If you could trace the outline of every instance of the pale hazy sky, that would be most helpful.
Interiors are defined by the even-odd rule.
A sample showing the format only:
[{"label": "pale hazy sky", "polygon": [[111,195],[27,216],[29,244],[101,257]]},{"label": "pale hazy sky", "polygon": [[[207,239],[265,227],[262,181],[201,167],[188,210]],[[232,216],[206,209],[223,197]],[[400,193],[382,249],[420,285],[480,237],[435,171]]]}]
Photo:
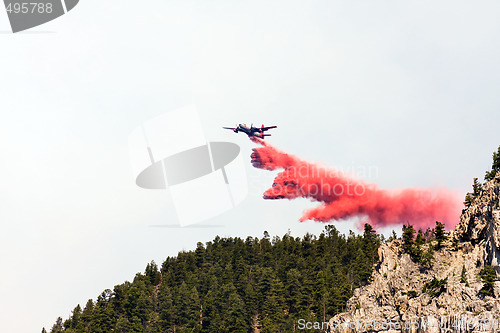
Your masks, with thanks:
[{"label": "pale hazy sky", "polygon": [[[128,135],[144,121],[169,110],[196,103],[208,139],[237,142],[247,162],[253,145],[243,136],[220,129],[240,122],[279,125],[270,140],[275,146],[309,160],[344,169],[375,167],[379,173],[366,178],[384,187],[445,186],[466,194],[474,176],[482,177],[491,164],[491,154],[500,143],[500,3],[493,1],[167,1],[144,2],[83,0],[69,14],[24,34],[10,34],[6,13],[0,10],[0,227],[0,331],[5,332],[39,332],[44,325],[48,330],[58,316],[68,317],[73,307],[95,297],[103,290],[133,278],[152,258],[158,263],[184,249],[193,249],[198,241],[210,241],[216,236],[261,236],[266,229],[271,235],[314,233],[324,228],[320,223],[298,223],[302,210],[315,204],[304,201],[264,201],[260,194],[271,185],[274,174],[246,166],[253,189],[245,202],[233,210],[205,223],[224,227],[199,229],[154,228],[150,225],[175,223],[175,214],[167,193],[137,189],[129,167]],[[355,227],[351,221],[336,224],[344,232]]]}]

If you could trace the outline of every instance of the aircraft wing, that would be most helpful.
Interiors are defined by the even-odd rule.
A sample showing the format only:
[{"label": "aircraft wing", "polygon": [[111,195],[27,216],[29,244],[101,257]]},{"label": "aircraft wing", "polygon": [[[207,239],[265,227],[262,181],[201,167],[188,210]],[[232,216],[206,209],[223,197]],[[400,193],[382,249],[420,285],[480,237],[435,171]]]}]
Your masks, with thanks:
[{"label": "aircraft wing", "polygon": [[223,127],[225,129],[235,130],[237,128]]},{"label": "aircraft wing", "polygon": [[268,131],[266,130],[277,128],[277,126],[271,126],[267,127],[261,127],[260,130],[263,131]]}]

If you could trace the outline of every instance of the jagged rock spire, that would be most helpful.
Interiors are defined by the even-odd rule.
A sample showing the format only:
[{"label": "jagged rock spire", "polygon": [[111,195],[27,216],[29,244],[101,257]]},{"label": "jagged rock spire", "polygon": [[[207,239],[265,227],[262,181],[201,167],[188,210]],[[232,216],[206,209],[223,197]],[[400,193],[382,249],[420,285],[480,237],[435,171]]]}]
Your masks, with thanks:
[{"label": "jagged rock spire", "polygon": [[495,178],[485,183],[482,187],[480,192],[472,201],[469,207],[463,211],[459,223],[451,234],[452,237],[464,241],[470,242],[474,245],[485,242],[485,255],[484,259],[485,263],[494,266],[500,273],[500,205],[499,201],[500,195],[500,173],[498,173]]}]

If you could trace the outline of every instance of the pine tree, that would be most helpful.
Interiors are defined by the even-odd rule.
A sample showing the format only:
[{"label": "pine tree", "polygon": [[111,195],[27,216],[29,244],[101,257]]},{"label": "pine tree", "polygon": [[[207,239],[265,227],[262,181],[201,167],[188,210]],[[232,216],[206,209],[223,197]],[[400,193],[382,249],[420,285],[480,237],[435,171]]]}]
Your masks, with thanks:
[{"label": "pine tree", "polygon": [[364,226],[364,231],[363,236],[364,240],[371,244],[376,244],[378,237],[375,230],[373,228],[370,224],[366,223]]},{"label": "pine tree", "polygon": [[495,271],[493,267],[489,265],[485,265],[483,269],[481,270],[479,275],[483,282],[484,283],[482,289],[480,290],[480,294],[484,296],[493,296],[494,287],[494,283],[497,279],[497,276]]},{"label": "pine tree", "polygon": [[413,249],[414,241],[415,230],[412,225],[408,224],[409,225],[403,225],[403,232],[402,237],[403,243],[402,247],[405,252],[411,254]]},{"label": "pine tree", "polygon": [[92,315],[93,319],[90,324],[90,331],[98,333],[103,333],[111,331],[115,327],[116,320],[112,312],[112,308],[108,305],[110,304],[111,292],[108,288],[102,294],[98,296]]},{"label": "pine tree", "polygon": [[324,271],[319,271],[316,276],[316,282],[315,299],[316,304],[315,307],[315,313],[317,313],[321,322],[325,322],[327,320],[326,315],[327,317],[327,302],[329,295],[330,289],[327,282],[327,273]]},{"label": "pine tree", "polygon": [[444,224],[438,221],[436,221],[435,234],[435,238],[437,241],[437,247],[438,249],[441,248],[442,244],[447,238],[445,231]]},{"label": "pine tree", "polygon": [[78,304],[72,312],[72,315],[69,327],[75,329],[80,327],[82,325],[79,325],[80,323],[82,312],[82,310],[79,304]]},{"label": "pine tree", "polygon": [[469,208],[471,205],[474,199],[473,195],[471,194],[473,193],[467,193],[465,197],[465,199],[463,203],[466,208]]},{"label": "pine tree", "polygon": [[176,319],[176,324],[180,326],[186,325],[191,314],[190,306],[189,302],[190,298],[190,291],[185,281],[183,281],[180,286],[174,293],[174,302],[177,314]]},{"label": "pine tree", "polygon": [[253,267],[249,267],[246,275],[241,278],[245,283],[241,294],[244,301],[247,312],[250,316],[255,316],[258,312],[257,295],[255,281],[252,273]]},{"label": "pine tree", "polygon": [[469,192],[466,194],[464,204],[466,208],[470,207],[470,206],[476,197],[478,197],[480,193],[482,188],[482,184],[478,181],[478,178],[473,178],[473,193]]},{"label": "pine tree", "polygon": [[370,275],[372,266],[378,259],[378,255],[376,251],[380,245],[381,241],[379,236],[376,233],[376,232],[370,224],[364,224],[363,243],[363,250],[366,256],[372,260],[369,265]]},{"label": "pine tree", "polygon": [[462,269],[460,281],[461,283],[465,283],[466,287],[470,286],[469,285],[466,274],[466,269],[464,264]]},{"label": "pine tree", "polygon": [[421,265],[428,268],[432,266],[432,261],[434,258],[434,248],[429,243],[427,250],[424,252],[423,253],[421,258],[419,262]]},{"label": "pine tree", "polygon": [[366,253],[359,247],[355,255],[355,259],[352,262],[351,271],[355,273],[354,281],[356,285],[360,285],[363,281],[367,281],[370,277],[372,273],[372,268],[371,263]]},{"label": "pine tree", "polygon": [[425,240],[421,229],[418,230],[417,236],[414,243],[414,246],[411,247],[410,254],[411,257],[414,262],[423,263],[423,252],[421,248],[421,247],[425,242]]},{"label": "pine tree", "polygon": [[478,181],[478,178],[473,178],[473,193],[474,197],[478,197],[482,188],[482,184]]},{"label": "pine tree", "polygon": [[161,279],[161,274],[158,269],[158,267],[154,260],[146,266],[145,272],[145,276],[149,279],[149,282],[154,286],[158,285],[160,283]]},{"label": "pine tree", "polygon": [[420,228],[417,234],[417,236],[415,240],[415,244],[418,246],[420,246],[424,244],[425,244],[425,239],[423,235],[423,233],[421,229]]},{"label": "pine tree", "polygon": [[89,299],[87,302],[85,307],[82,312],[81,319],[84,324],[84,327],[88,327],[91,322],[93,318],[94,303],[93,303],[92,299]]},{"label": "pine tree", "polygon": [[50,333],[58,333],[63,332],[62,318],[60,317],[58,317],[55,324],[52,327]]},{"label": "pine tree", "polygon": [[250,324],[248,318],[249,318],[246,311],[245,304],[239,295],[238,295],[235,290],[229,294],[227,307],[228,309],[227,313],[228,323],[227,327],[228,327],[229,332],[242,333],[246,333]]},{"label": "pine tree", "polygon": [[285,296],[287,300],[288,309],[287,309],[289,313],[293,314],[297,314],[303,306],[305,302],[304,297],[302,290],[301,275],[299,271],[294,268],[287,272],[285,287]]},{"label": "pine tree", "polygon": [[172,325],[175,319],[175,314],[173,306],[173,298],[171,289],[167,283],[163,283],[160,288],[158,295],[158,299],[159,305],[158,303],[159,313],[159,321],[161,328],[162,326],[162,331],[167,331]]},{"label": "pine tree", "polygon": [[201,308],[202,306],[200,300],[199,294],[195,286],[193,286],[191,290],[189,292],[188,315],[189,320],[188,322],[188,326],[193,328],[194,329],[200,325],[201,317],[202,311],[201,313]]},{"label": "pine tree", "polygon": [[494,179],[498,171],[500,171],[500,146],[499,146],[497,151],[493,153],[493,158],[492,167],[491,171],[487,171],[485,175],[485,181],[488,181]]},{"label": "pine tree", "polygon": [[217,329],[217,325],[220,321],[219,310],[219,303],[217,303],[217,290],[213,288],[210,288],[203,299],[203,305],[202,303],[203,313],[203,320],[202,327],[207,330],[214,333]]}]

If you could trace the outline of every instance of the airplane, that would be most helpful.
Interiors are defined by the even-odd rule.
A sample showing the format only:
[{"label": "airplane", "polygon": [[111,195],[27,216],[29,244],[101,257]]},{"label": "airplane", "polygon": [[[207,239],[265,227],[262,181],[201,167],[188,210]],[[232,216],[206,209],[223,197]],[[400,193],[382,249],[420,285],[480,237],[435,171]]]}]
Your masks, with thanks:
[{"label": "airplane", "polygon": [[245,124],[240,124],[236,127],[234,128],[226,127],[222,127],[225,129],[229,129],[235,132],[235,133],[242,132],[243,132],[249,136],[247,137],[257,137],[263,139],[268,136],[271,136],[271,134],[264,134],[264,132],[269,130],[270,129],[277,128],[277,126],[274,126],[266,127],[263,125],[260,127],[254,127],[253,124],[249,127]]}]

